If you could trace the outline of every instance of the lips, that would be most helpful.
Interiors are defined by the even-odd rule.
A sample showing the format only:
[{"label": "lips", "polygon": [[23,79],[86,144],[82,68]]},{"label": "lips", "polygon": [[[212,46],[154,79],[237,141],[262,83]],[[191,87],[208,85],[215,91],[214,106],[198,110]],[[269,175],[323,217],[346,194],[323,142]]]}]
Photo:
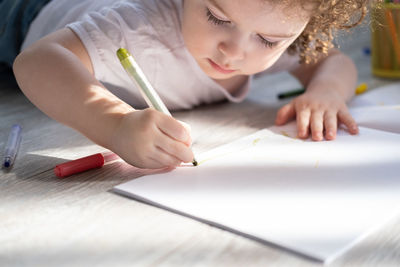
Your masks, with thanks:
[{"label": "lips", "polygon": [[222,67],[210,59],[208,59],[209,62],[212,67],[217,71],[224,74],[229,74],[237,70],[227,69]]}]

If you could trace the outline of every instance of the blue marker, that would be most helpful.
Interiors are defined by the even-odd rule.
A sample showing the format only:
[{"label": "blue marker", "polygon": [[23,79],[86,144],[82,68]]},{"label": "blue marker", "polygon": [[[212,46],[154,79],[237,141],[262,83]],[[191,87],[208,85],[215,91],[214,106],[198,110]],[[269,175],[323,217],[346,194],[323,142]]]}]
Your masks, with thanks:
[{"label": "blue marker", "polygon": [[18,151],[21,140],[21,131],[22,129],[20,125],[16,124],[14,126],[13,124],[5,149],[4,158],[4,162],[3,167],[7,168],[11,167],[14,162],[16,155]]},{"label": "blue marker", "polygon": [[363,50],[364,55],[368,56],[371,55],[371,51],[370,47],[364,47]]}]

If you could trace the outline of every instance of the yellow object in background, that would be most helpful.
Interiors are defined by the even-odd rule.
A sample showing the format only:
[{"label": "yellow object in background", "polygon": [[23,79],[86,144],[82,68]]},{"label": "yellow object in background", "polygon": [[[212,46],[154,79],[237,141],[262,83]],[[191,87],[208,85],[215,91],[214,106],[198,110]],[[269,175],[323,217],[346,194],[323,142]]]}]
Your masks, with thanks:
[{"label": "yellow object in background", "polygon": [[396,3],[379,3],[374,6],[372,10],[371,23],[372,21],[371,40],[371,61],[372,73],[376,76],[386,78],[400,78],[400,4]]},{"label": "yellow object in background", "polygon": [[366,83],[361,83],[356,89],[355,94],[358,95],[364,93],[366,90],[367,92],[368,86]]}]

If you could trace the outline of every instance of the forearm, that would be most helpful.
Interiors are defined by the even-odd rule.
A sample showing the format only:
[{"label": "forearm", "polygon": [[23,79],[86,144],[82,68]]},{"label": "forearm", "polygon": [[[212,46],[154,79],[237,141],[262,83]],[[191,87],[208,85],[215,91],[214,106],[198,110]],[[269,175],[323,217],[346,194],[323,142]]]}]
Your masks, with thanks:
[{"label": "forearm", "polygon": [[17,58],[14,64],[14,70],[19,86],[28,98],[40,109],[50,117],[77,130],[95,142],[103,146],[108,148],[111,142],[113,131],[117,126],[123,115],[134,110],[130,106],[125,103],[112,94],[99,82],[95,78],[75,54],[58,44],[52,43],[46,43],[34,47],[22,53]]},{"label": "forearm", "polygon": [[332,50],[328,56],[315,64],[306,66],[300,66],[299,68],[292,72],[308,90],[310,92],[317,90],[336,90],[344,99],[346,101],[350,100],[354,94],[357,80],[357,70],[351,59],[337,50]]}]

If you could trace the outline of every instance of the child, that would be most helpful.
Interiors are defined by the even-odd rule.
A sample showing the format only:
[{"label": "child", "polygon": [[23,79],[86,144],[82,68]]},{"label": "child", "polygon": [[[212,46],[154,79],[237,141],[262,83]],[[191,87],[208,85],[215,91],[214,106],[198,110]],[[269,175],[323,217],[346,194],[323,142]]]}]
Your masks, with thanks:
[{"label": "child", "polygon": [[169,109],[188,109],[200,104],[227,99],[240,102],[247,94],[251,75],[265,71],[288,70],[304,84],[306,92],[281,108],[277,115],[276,122],[279,126],[296,116],[299,137],[306,138],[311,134],[312,139],[318,141],[325,139],[330,140],[335,138],[338,122],[344,124],[353,135],[358,132],[357,125],[347,110],[346,103],[353,95],[357,76],[355,67],[350,59],[331,47],[332,31],[338,28],[349,28],[359,23],[365,15],[367,0],[328,0],[324,1],[304,0],[134,0],[126,1],[104,0],[53,0],[46,5],[32,23],[22,47],[23,52],[16,58],[13,68],[19,86],[30,100],[49,116],[79,131],[98,144],[112,150],[127,162],[140,168],[158,168],[192,161],[193,155],[190,149],[191,139],[189,129],[173,118],[152,109],[138,110],[146,106],[141,96],[121,66],[115,53],[120,46],[126,48],[132,53]]}]

